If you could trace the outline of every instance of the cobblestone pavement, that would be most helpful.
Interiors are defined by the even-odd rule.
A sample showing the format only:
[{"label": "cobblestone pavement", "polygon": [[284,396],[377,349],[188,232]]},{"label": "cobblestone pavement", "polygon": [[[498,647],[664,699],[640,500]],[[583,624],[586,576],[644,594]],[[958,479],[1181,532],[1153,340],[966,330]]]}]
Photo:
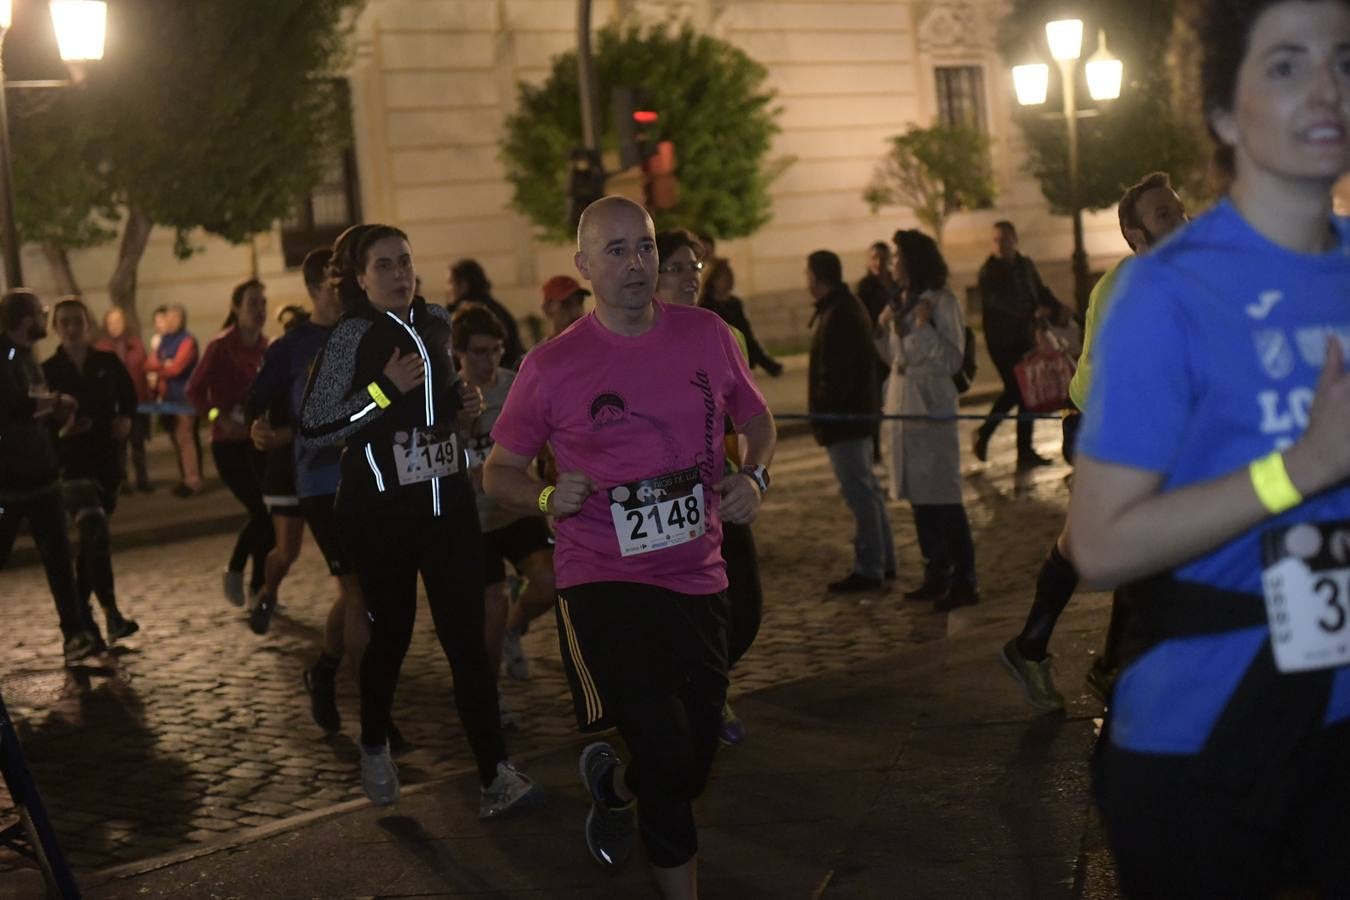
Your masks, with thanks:
[{"label": "cobblestone pavement", "polygon": [[[256,637],[222,596],[219,573],[233,538],[211,537],[131,550],[115,559],[123,608],[139,620],[143,630],[124,647],[69,675],[62,667],[54,612],[38,567],[0,573],[6,651],[0,666],[0,685],[61,838],[76,872],[94,870],[239,836],[240,832],[359,797],[356,744],[357,698],[352,673],[344,669],[338,684],[345,733],[326,739],[311,721],[299,674],[314,655],[332,590],[319,556],[309,543],[282,589],[283,611],[266,637]],[[756,527],[767,602],[759,640],[733,673],[732,696],[874,658],[946,635],[948,618],[899,598],[920,576],[915,533],[907,506],[890,504],[900,562],[900,582],[889,592],[845,600],[827,596],[823,585],[850,570],[852,525],[822,451],[806,436],[781,443],[773,488]],[[995,438],[988,466],[969,461],[965,496],[975,533],[985,610],[1012,618],[1024,612],[1035,573],[1061,523],[1067,496],[1063,465],[1014,475],[1011,426]],[[397,694],[394,717],[414,748],[400,758],[401,779],[410,785],[473,766],[453,711],[449,671],[423,609]],[[507,742],[518,757],[571,740],[574,724],[551,619],[545,617],[524,637],[534,676],[526,682],[501,681],[503,700],[521,722]],[[1058,455],[1058,428],[1042,423],[1040,451]],[[0,784],[0,825],[8,819],[8,798]]]}]

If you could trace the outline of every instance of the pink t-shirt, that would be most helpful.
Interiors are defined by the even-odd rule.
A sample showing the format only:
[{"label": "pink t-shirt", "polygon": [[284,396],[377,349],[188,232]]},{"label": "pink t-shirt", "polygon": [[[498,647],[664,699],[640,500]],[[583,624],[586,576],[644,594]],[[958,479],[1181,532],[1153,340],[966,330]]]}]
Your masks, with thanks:
[{"label": "pink t-shirt", "polygon": [[559,472],[584,471],[601,486],[577,514],[556,522],[555,577],[560,588],[601,581],[639,582],[693,595],[716,593],[728,585],[720,550],[722,535],[715,484],[723,477],[725,415],[739,426],[765,410],[765,402],[729,329],[712,311],[654,302],[657,317],[650,331],[632,338],[608,331],[592,313],[527,355],[491,434],[495,441],[516,454],[532,458],[548,442],[556,458]]}]

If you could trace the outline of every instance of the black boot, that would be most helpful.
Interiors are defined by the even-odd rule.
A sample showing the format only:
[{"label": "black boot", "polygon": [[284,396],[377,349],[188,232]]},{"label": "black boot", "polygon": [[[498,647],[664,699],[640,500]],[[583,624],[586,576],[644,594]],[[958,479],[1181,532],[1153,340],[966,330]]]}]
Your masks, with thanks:
[{"label": "black boot", "polygon": [[950,579],[943,577],[926,575],[922,584],[916,589],[906,592],[902,595],[906,601],[935,601],[946,596],[950,588]]}]

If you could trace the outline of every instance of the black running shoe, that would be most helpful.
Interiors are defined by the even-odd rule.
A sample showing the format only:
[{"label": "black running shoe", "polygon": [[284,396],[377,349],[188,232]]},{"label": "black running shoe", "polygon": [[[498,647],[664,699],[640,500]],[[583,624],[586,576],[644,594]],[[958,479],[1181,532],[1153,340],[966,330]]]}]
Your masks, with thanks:
[{"label": "black running shoe", "polygon": [[341,717],[336,703],[335,692],[336,669],[317,665],[304,671],[303,678],[304,685],[311,698],[311,713],[314,720],[326,733],[335,734],[341,730]]},{"label": "black running shoe", "polygon": [[106,615],[107,640],[109,644],[114,644],[121,640],[131,636],[139,631],[139,625],[135,620],[124,617],[120,613],[114,612]]},{"label": "black running shoe", "polygon": [[249,613],[248,622],[250,628],[255,634],[265,635],[269,629],[271,616],[277,604],[275,596],[260,594],[258,598],[257,606]]},{"label": "black running shoe", "polygon": [[620,808],[611,807],[604,799],[603,781],[621,763],[611,745],[605,742],[598,742],[588,745],[582,752],[579,763],[580,773],[592,799],[592,805],[585,822],[585,838],[588,849],[595,860],[606,867],[616,867],[625,863],[632,851],[635,835],[634,806],[632,802]]}]

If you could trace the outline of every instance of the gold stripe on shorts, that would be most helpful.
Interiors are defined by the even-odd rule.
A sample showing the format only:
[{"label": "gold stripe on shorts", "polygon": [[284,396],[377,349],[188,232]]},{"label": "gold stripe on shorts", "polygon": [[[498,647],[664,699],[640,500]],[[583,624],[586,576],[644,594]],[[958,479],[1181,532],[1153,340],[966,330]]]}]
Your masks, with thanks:
[{"label": "gold stripe on shorts", "polygon": [[560,594],[557,599],[564,627],[565,637],[585,700],[588,724],[601,719],[603,707],[592,677],[586,665],[571,621],[568,603]]}]

